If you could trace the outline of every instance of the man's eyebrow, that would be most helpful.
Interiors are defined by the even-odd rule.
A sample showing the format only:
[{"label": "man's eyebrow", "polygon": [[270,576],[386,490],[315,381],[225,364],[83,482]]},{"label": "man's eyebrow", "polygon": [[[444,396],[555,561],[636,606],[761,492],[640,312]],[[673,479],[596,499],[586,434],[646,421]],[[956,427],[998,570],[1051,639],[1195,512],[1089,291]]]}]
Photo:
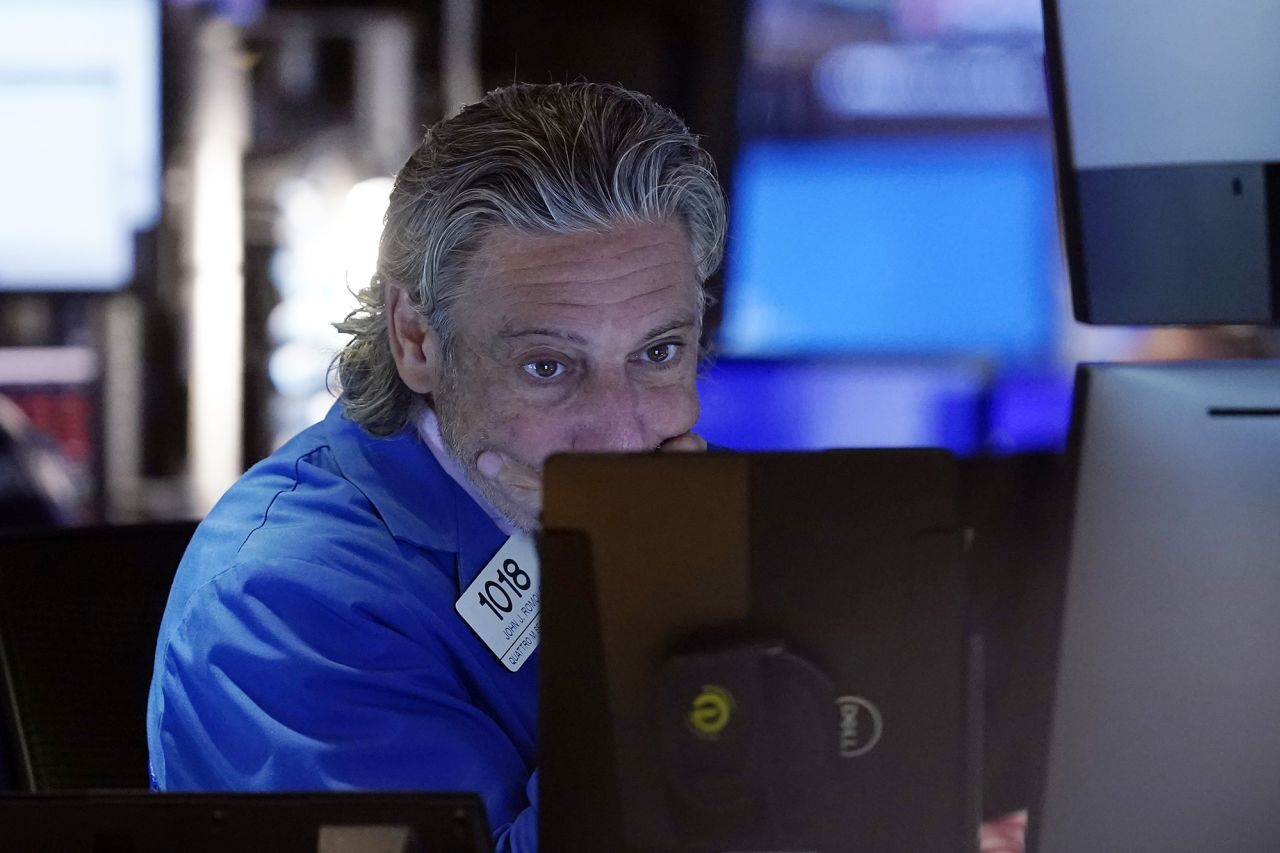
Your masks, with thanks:
[{"label": "man's eyebrow", "polygon": [[690,327],[694,327],[696,323],[694,319],[690,317],[682,317],[659,325],[655,327],[642,337],[646,341],[661,336],[670,332]]},{"label": "man's eyebrow", "polygon": [[515,339],[527,337],[547,337],[559,339],[581,346],[587,346],[587,340],[579,335],[569,332],[558,330],[536,327],[526,327],[522,328],[505,328],[500,333],[500,337],[504,339]]},{"label": "man's eyebrow", "polygon": [[[587,339],[577,334],[566,331],[541,327],[509,327],[499,331],[499,337],[505,340],[511,340],[529,337],[547,337],[566,341],[584,347],[588,345]],[[686,316],[670,320],[652,328],[641,339],[646,341],[674,331],[696,326],[696,321],[691,317]]]}]

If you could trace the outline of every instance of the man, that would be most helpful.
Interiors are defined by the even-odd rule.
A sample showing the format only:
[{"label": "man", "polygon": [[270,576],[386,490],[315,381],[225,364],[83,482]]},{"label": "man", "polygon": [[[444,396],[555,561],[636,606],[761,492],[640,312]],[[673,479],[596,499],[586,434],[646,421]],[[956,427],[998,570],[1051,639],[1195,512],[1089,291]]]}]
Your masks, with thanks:
[{"label": "man", "polygon": [[329,415],[244,475],[202,523],[178,571],[159,637],[147,719],[153,785],[160,789],[282,790],[376,788],[479,791],[501,851],[536,849],[536,655],[512,672],[454,606],[513,534],[535,530],[541,501],[540,470],[550,454],[563,451],[698,450],[695,375],[706,279],[720,263],[725,231],[724,200],[710,159],[676,116],[645,97],[616,87],[584,84],[506,87],[431,129],[396,179],[380,247],[378,273],[341,329],[354,336],[339,358],[342,396]]}]

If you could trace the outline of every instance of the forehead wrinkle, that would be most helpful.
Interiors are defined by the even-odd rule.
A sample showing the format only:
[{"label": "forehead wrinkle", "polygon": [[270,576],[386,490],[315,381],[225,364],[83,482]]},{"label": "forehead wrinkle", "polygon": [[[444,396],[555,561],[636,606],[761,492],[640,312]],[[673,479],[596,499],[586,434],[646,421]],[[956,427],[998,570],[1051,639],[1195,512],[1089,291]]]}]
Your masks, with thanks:
[{"label": "forehead wrinkle", "polygon": [[538,300],[537,305],[541,307],[554,308],[612,308],[626,305],[635,301],[653,297],[675,288],[674,284],[663,284],[655,288],[639,293],[627,295],[619,298],[602,300],[592,299],[579,301],[562,299],[549,300],[545,301]]},{"label": "forehead wrinkle", "polygon": [[527,267],[522,270],[527,273],[539,272],[537,276],[516,277],[512,280],[515,271],[491,270],[486,280],[489,286],[499,290],[508,290],[516,288],[572,286],[576,285],[607,286],[630,278],[651,275],[664,275],[664,271],[672,270],[675,274],[667,276],[682,281],[687,279],[691,286],[696,286],[696,282],[692,276],[681,275],[684,264],[680,260],[668,259],[659,262],[637,267],[607,276],[600,276],[589,270],[573,269],[573,265],[559,265],[566,268],[560,271],[547,273],[545,267]]},{"label": "forehead wrinkle", "polygon": [[[489,257],[485,272],[491,279],[513,274],[518,278],[546,278],[550,280],[574,280],[593,277],[590,269],[597,265],[631,261],[630,269],[614,278],[664,266],[680,265],[692,260],[677,241],[662,238],[636,246],[629,246],[621,249],[609,242],[590,243],[580,255],[571,260],[558,260],[564,247],[554,246],[540,246],[523,251],[525,263],[508,265],[503,263],[504,248],[492,247],[487,253]],[[554,260],[540,260],[541,255],[557,256]]]}]

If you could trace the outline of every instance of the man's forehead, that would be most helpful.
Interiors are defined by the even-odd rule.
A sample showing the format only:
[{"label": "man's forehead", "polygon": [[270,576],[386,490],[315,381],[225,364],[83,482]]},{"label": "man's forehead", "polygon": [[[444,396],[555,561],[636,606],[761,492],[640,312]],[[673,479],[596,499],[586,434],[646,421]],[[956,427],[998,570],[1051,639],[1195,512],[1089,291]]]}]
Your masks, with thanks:
[{"label": "man's forehead", "polygon": [[638,223],[599,232],[558,235],[519,233],[509,229],[492,234],[482,249],[468,285],[467,313],[478,312],[485,326],[508,336],[544,326],[546,331],[567,331],[565,326],[594,322],[628,325],[630,335],[645,324],[697,324],[697,278],[684,228],[666,223]]},{"label": "man's forehead", "polygon": [[674,283],[697,285],[689,239],[683,227],[673,222],[622,223],[607,229],[562,234],[525,232],[505,227],[497,228],[486,236],[472,264],[472,283],[499,287],[530,284],[548,284],[608,283],[624,279],[640,281],[650,277]]}]

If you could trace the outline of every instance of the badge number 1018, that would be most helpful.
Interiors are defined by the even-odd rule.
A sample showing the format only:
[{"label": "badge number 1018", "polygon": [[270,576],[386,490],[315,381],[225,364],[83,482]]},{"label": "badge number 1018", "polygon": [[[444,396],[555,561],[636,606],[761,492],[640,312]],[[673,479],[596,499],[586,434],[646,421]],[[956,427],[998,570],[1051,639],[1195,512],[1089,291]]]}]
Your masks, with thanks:
[{"label": "badge number 1018", "polygon": [[494,579],[486,580],[478,593],[480,605],[488,609],[499,622],[504,622],[513,611],[518,609],[520,618],[505,626],[504,634],[509,641],[528,617],[538,611],[538,593],[532,589],[532,580],[513,558],[504,560],[501,567],[494,572]]}]

